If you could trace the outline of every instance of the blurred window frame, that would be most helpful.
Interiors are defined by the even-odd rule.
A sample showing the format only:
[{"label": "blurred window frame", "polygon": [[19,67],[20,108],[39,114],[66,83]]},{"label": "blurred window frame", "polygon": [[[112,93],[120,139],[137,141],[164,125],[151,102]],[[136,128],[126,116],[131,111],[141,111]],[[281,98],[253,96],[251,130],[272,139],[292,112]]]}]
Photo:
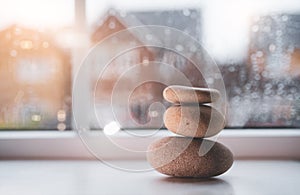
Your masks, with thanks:
[{"label": "blurred window frame", "polygon": [[[88,150],[75,130],[73,131],[65,131],[61,132],[57,131],[31,131],[27,132],[13,131],[5,131],[0,133],[0,159],[51,159],[53,160],[62,159],[66,160],[71,159],[91,160],[96,159]],[[277,159],[300,160],[300,151],[297,149],[300,148],[300,131],[297,129],[259,129],[259,131],[254,129],[228,129],[221,132],[215,140],[222,143],[231,149],[236,159]],[[102,160],[120,160],[122,159],[137,160],[145,158],[145,153],[136,153],[130,156],[130,157],[119,151],[116,151],[112,148],[105,146],[106,149],[102,156]],[[129,144],[134,142],[134,139],[141,139],[138,137],[132,137],[125,132],[121,132],[114,136],[124,144]],[[175,135],[166,130],[161,130],[157,133],[153,132],[156,136],[151,137],[153,140],[168,136]],[[98,133],[94,137],[104,144],[108,141],[105,135]],[[145,133],[149,134],[149,131],[155,131],[153,130],[131,130],[134,131],[148,131]],[[139,148],[147,148],[146,142],[144,146],[139,145]]]}]

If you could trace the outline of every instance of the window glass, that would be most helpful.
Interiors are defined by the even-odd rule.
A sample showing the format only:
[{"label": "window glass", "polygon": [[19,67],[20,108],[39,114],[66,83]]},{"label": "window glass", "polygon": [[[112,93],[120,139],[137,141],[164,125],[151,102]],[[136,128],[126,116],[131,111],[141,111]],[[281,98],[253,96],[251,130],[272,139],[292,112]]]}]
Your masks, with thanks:
[{"label": "window glass", "polygon": [[[119,39],[113,39],[99,49],[97,45],[108,37],[128,28],[144,25],[158,25],[176,29],[192,37],[204,47],[217,64],[221,72],[226,89],[228,105],[227,118],[227,127],[233,128],[244,127],[300,127],[300,5],[297,0],[275,1],[248,0],[244,1],[192,0],[177,1],[169,0],[125,0],[62,0],[13,0],[7,1],[1,0],[0,8],[0,129],[72,129],[72,110],[80,114],[80,121],[86,128],[101,129],[115,120],[116,115],[122,128],[137,129],[144,129],[161,127],[164,110],[171,105],[162,99],[162,92],[166,85],[155,81],[137,84],[138,78],[161,75],[166,80],[176,82],[176,73],[166,69],[155,62],[168,64],[184,75],[195,87],[205,87],[214,80],[205,80],[200,72],[195,67],[191,59],[197,48],[183,44],[174,46],[173,50],[148,46],[139,47],[123,53],[119,56],[111,56],[115,51],[142,42],[138,34],[132,34]],[[98,49],[95,55],[91,57],[89,68],[80,79],[79,94],[81,102],[73,104],[71,91],[82,61],[92,48]],[[155,41],[159,40],[168,43],[175,42],[173,38],[165,36],[168,32],[167,28],[164,35],[153,37],[150,32],[145,32],[146,39]],[[113,93],[116,89],[119,100],[114,109],[114,113],[110,114]],[[103,66],[107,57],[112,57],[100,80],[97,70]],[[189,60],[173,51],[179,51],[189,49]],[[129,75],[123,74],[133,67],[139,67]],[[125,98],[133,86],[129,99]],[[99,114],[102,121],[101,125],[97,118]],[[205,63],[205,59],[197,63]]]},{"label": "window glass", "polygon": [[[300,83],[300,7],[297,1],[289,0],[284,2],[260,1],[154,1],[101,1],[87,0],[87,19],[91,35],[91,45],[95,45],[115,33],[131,27],[143,25],[161,25],[175,28],[188,34],[197,40],[202,44],[217,63],[223,76],[228,98],[227,127],[300,127],[299,103]],[[194,70],[192,65],[188,61],[169,51],[165,50],[147,53],[149,48],[145,48],[146,52],[142,49],[128,52],[111,63],[99,85],[99,75],[93,75],[91,91],[92,95],[96,94],[95,103],[96,114],[111,109],[111,96],[118,79],[124,71],[134,65],[148,63],[152,61],[161,61],[166,60],[188,77],[193,85],[200,87],[206,86],[200,73]],[[161,107],[151,111],[150,106],[156,101],[161,102],[166,106],[170,106],[162,100],[161,94],[164,86],[150,82],[142,86],[137,86],[134,103],[123,102],[114,112],[122,116],[118,121],[123,128],[135,128],[145,123],[154,116],[160,118]],[[99,51],[99,54],[107,55],[117,47],[129,44],[139,38],[134,36],[127,39],[118,40],[108,45],[104,51]],[[129,85],[135,85],[135,78],[129,78],[125,81],[123,90],[129,90]],[[91,126],[97,128],[104,128],[97,121],[96,117],[92,113]],[[114,115],[103,116],[107,122],[114,120]],[[101,58],[95,61],[94,67],[101,64]],[[157,126],[161,124],[161,120],[157,120]],[[166,75],[162,71],[156,74]],[[120,95],[120,99],[125,96]]]},{"label": "window glass", "polygon": [[73,26],[74,19],[74,3],[72,0],[62,1],[28,0],[24,1],[20,0],[0,1],[0,89],[1,93],[0,98],[0,129],[56,129],[61,130],[70,129],[71,113],[71,55],[69,49],[59,41],[61,36]]}]

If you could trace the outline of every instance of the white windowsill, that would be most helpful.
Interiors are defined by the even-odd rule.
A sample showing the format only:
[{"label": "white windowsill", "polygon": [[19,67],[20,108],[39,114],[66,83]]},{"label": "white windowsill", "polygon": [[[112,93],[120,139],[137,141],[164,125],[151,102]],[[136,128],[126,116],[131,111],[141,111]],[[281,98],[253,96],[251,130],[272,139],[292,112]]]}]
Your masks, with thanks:
[{"label": "white windowsill", "polygon": [[[95,159],[86,148],[78,136],[77,132],[71,131],[60,132],[56,131],[28,131],[24,132],[16,131],[2,131],[0,134],[0,159]],[[246,158],[249,159],[300,159],[300,130],[296,129],[240,129],[226,129],[219,134],[217,141],[222,143],[231,149],[236,159]],[[136,153],[129,156],[124,154],[124,153],[112,150],[106,147],[101,158],[106,159],[142,159],[146,155],[143,153]],[[127,133],[120,133],[117,137],[117,139],[129,144],[132,143],[133,139],[139,139],[128,135]],[[162,137],[175,135],[167,131],[162,130],[153,136],[153,140]],[[104,136],[97,133],[95,136],[99,141],[101,143],[105,144]],[[140,130],[140,132],[146,130]],[[142,144],[144,142],[138,142]],[[149,132],[152,130],[147,130]]]}]

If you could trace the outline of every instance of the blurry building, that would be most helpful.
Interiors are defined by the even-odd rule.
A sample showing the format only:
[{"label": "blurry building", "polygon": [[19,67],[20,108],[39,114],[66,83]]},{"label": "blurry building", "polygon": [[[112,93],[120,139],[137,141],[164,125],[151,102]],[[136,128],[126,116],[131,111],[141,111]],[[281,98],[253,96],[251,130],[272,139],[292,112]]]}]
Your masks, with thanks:
[{"label": "blurry building", "polygon": [[70,68],[70,59],[68,54],[55,45],[51,36],[39,31],[29,29],[14,25],[0,31],[0,90],[1,94],[0,99],[0,128],[11,128],[34,129],[38,128],[63,130],[70,127],[71,91]]},{"label": "blurry building", "polygon": [[[149,106],[155,102],[163,102],[162,92],[165,87],[163,84],[156,82],[149,82],[138,85],[138,77],[144,78],[150,75],[158,75],[175,80],[177,80],[171,77],[172,72],[164,72],[164,69],[159,70],[150,67],[156,66],[151,61],[164,62],[174,66],[184,73],[194,86],[199,86],[203,85],[203,80],[201,75],[190,61],[180,56],[173,52],[163,48],[155,48],[145,46],[130,50],[115,58],[107,65],[102,75],[93,75],[93,85],[92,93],[95,86],[96,102],[101,110],[109,109],[113,87],[117,84],[120,86],[116,92],[119,96],[120,101],[124,101],[119,106],[116,112],[120,115],[122,127],[138,127],[148,122],[152,116],[153,123],[142,127],[155,127],[161,124],[162,114],[161,110],[149,112]],[[143,44],[144,40],[140,38],[140,35],[129,33],[123,36],[115,36],[111,42],[103,41],[109,36],[131,27],[146,25],[156,25],[174,28],[180,30],[199,41],[201,38],[201,16],[198,10],[189,9],[181,10],[159,11],[121,12],[112,9],[98,20],[91,35],[91,40],[94,45],[98,43],[103,44],[107,44],[103,49],[98,51],[94,61],[96,67],[105,63],[100,59],[104,56],[109,56],[115,51],[133,44],[137,42]],[[150,36],[145,39],[151,39],[158,40],[162,42],[175,42],[166,36],[152,37],[151,29],[142,33]],[[135,65],[134,75],[127,73],[127,79],[125,73]],[[107,122],[115,117],[102,115],[103,118],[107,118]],[[134,89],[131,94],[127,94],[133,87]],[[130,108],[129,114],[127,108],[128,103]],[[92,74],[99,71],[92,71]],[[123,80],[119,80],[122,76]]]},{"label": "blurry building", "polygon": [[300,24],[300,15],[294,14],[272,14],[268,15],[258,16],[253,18],[253,23],[251,27],[250,37],[249,62],[260,72],[266,71],[265,73],[269,72],[275,76],[300,76],[300,32],[299,28]]},{"label": "blurry building", "polygon": [[[232,98],[233,102],[237,100],[233,107],[240,106],[248,116],[244,121],[246,126],[268,126],[272,127],[291,126],[300,126],[299,113],[299,107],[297,104],[299,97],[300,75],[300,32],[299,28],[300,24],[300,15],[292,14],[276,13],[254,17],[252,23],[250,30],[249,57],[247,63],[247,80],[240,88],[242,96],[236,95]],[[246,109],[250,103],[253,109]]]},{"label": "blurry building", "polygon": [[300,92],[299,88],[300,84],[300,32],[299,28],[300,24],[300,15],[294,14],[279,14],[277,13],[253,17],[250,29],[249,36],[248,59],[241,63],[235,63],[219,64],[223,77],[228,99],[228,127],[300,127],[300,108],[299,103]]}]

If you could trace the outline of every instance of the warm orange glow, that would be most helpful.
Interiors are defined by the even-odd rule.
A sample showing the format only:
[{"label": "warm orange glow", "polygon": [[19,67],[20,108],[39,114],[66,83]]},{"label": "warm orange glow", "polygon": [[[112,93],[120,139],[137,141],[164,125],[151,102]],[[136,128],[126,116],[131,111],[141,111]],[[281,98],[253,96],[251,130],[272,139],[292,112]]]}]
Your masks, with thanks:
[{"label": "warm orange glow", "polygon": [[57,113],[57,120],[61,122],[65,121],[66,119],[66,112],[63,110],[59,110]]},{"label": "warm orange glow", "polygon": [[42,44],[44,48],[48,48],[49,47],[49,43],[45,41],[46,42],[42,42],[44,43]]},{"label": "warm orange glow", "polygon": [[60,123],[57,125],[57,129],[60,131],[64,131],[66,129],[66,125],[64,123]]},{"label": "warm orange glow", "polygon": [[32,41],[28,40],[24,40],[20,42],[20,47],[25,50],[28,50],[33,48],[33,44]]},{"label": "warm orange glow", "polygon": [[31,116],[31,120],[35,122],[37,122],[41,121],[41,116],[37,114],[35,114]]}]

